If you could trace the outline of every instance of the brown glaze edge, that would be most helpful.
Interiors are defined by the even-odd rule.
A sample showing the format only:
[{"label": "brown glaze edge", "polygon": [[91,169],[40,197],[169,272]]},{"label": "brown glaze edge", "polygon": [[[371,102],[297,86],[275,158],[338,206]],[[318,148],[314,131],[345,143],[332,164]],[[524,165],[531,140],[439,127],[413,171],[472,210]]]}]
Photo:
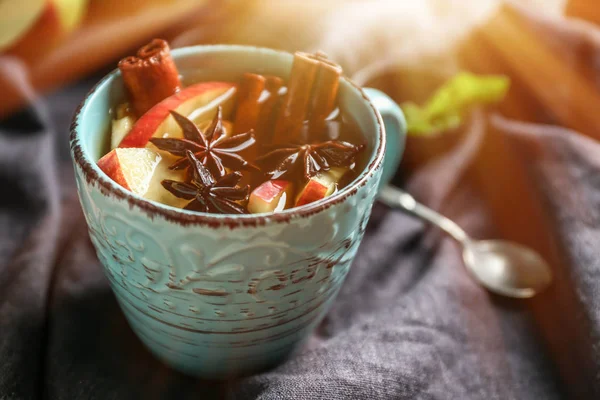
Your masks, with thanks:
[{"label": "brown glaze edge", "polygon": [[[136,208],[144,213],[152,220],[158,215],[169,222],[178,224],[182,226],[205,226],[213,228],[229,227],[230,229],[261,226],[272,223],[287,223],[298,218],[307,218],[324,211],[333,206],[344,202],[348,198],[356,194],[360,188],[366,185],[369,180],[383,164],[386,141],[383,122],[380,114],[362,89],[346,76],[342,78],[355,88],[373,111],[375,116],[380,140],[377,148],[374,153],[375,157],[362,174],[349,186],[322,202],[315,203],[266,216],[238,215],[234,217],[220,217],[205,213],[188,214],[177,210],[173,210],[150,202],[142,198],[138,198],[100,174],[93,168],[92,164],[84,153],[78,137],[78,122],[81,112],[89,99],[99,87],[114,76],[119,75],[119,70],[115,69],[98,82],[87,94],[84,99],[75,110],[70,127],[70,149],[72,158],[76,166],[81,168],[87,183],[96,185],[104,196],[113,196],[120,200],[124,200],[128,202],[130,209]],[[245,48],[291,55],[291,53],[283,51],[251,46],[234,45],[229,47]],[[221,47],[212,45],[202,47]]]}]

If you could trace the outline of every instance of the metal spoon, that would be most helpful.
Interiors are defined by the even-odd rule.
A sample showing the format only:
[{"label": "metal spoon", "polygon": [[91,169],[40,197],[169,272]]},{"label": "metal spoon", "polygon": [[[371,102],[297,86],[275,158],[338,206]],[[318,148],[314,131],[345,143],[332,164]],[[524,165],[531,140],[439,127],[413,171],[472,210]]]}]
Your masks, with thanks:
[{"label": "metal spoon", "polygon": [[465,231],[454,222],[419,203],[409,194],[395,187],[389,185],[382,188],[379,199],[390,207],[401,208],[413,215],[437,226],[446,232],[463,246],[463,259],[467,269],[477,281],[489,290],[500,295],[516,298],[530,298],[542,291],[552,282],[552,276],[550,268],[541,256],[531,249],[513,242],[498,240],[489,240],[481,241],[470,238]]}]

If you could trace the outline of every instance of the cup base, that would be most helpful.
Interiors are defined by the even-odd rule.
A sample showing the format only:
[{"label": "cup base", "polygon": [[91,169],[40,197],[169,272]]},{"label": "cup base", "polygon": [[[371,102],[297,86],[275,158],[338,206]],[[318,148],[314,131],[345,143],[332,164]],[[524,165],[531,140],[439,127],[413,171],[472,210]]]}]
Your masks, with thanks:
[{"label": "cup base", "polygon": [[263,357],[259,358],[235,359],[228,359],[215,360],[199,358],[191,362],[187,357],[178,354],[161,352],[160,350],[145,343],[144,344],[151,354],[168,367],[184,375],[195,378],[212,381],[224,381],[242,378],[273,369],[283,364],[304,348],[307,339],[305,339],[292,343],[283,351],[275,355],[266,353]]}]

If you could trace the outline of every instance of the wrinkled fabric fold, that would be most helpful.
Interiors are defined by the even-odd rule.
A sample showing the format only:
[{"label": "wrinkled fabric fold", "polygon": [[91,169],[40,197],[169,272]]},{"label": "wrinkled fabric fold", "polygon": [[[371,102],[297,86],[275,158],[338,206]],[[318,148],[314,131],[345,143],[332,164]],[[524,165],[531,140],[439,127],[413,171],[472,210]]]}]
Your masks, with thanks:
[{"label": "wrinkled fabric fold", "polygon": [[[56,171],[57,165],[53,142],[53,134],[47,108],[38,102],[33,102],[30,107],[0,121],[0,186],[2,190],[0,197],[0,361],[0,398],[39,398],[42,393],[47,340],[47,302],[51,286],[55,254],[58,244],[60,211]],[[18,92],[30,96],[32,91],[27,82],[27,76],[23,67],[13,59],[0,58],[0,81],[7,95]]]}]

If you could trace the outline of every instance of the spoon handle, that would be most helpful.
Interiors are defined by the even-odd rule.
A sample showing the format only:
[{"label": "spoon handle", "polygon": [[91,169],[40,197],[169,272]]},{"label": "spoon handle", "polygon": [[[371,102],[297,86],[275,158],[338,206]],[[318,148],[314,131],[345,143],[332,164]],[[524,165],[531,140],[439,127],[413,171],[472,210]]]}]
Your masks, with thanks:
[{"label": "spoon handle", "polygon": [[417,202],[412,195],[394,186],[388,185],[383,187],[378,198],[385,204],[394,208],[400,208],[412,215],[431,223],[437,226],[446,232],[456,240],[461,243],[467,243],[470,239],[464,230],[453,221],[425,206]]}]

